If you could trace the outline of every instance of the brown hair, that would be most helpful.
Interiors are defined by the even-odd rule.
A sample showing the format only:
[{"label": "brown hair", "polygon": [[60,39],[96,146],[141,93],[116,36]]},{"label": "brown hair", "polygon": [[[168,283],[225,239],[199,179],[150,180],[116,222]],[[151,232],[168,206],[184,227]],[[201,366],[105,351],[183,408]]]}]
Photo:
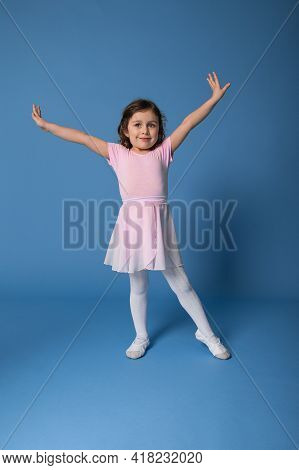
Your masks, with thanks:
[{"label": "brown hair", "polygon": [[152,110],[157,117],[158,118],[159,128],[158,138],[156,144],[152,148],[159,146],[165,138],[165,131],[164,129],[166,121],[166,116],[159,109],[153,101],[141,98],[138,98],[130,103],[123,109],[122,113],[122,117],[119,125],[117,130],[120,137],[119,143],[129,149],[133,147],[129,139],[124,133],[124,131],[128,132],[128,125],[129,121],[134,114],[139,111]]}]

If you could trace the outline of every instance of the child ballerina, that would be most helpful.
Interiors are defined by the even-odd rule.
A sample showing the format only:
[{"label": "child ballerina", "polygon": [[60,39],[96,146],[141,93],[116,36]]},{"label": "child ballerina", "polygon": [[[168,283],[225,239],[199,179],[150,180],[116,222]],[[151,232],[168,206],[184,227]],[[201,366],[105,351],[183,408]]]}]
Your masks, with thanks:
[{"label": "child ballerina", "polygon": [[178,247],[172,216],[167,202],[168,190],[168,170],[174,153],[192,129],[205,119],[229,87],[229,82],[221,89],[217,75],[213,71],[213,76],[209,73],[207,79],[212,91],[212,96],[201,106],[186,117],[170,136],[165,138],[164,127],[164,116],[154,102],[146,99],[138,99],[131,102],[123,111],[121,121],[118,127],[120,143],[108,142],[75,129],[66,128],[49,122],[42,118],[40,107],[33,104],[32,118],[40,128],[68,141],[83,144],[99,155],[105,158],[116,174],[123,203],[119,211],[118,217],[110,240],[104,263],[111,266],[113,271],[129,273],[130,289],[130,305],[133,322],[137,336],[126,351],[127,358],[136,359],[143,357],[150,343],[147,327],[147,312],[148,276],[149,270],[160,270],[182,306],[193,320],[197,328],[194,336],[208,347],[213,356],[219,359],[229,359],[232,355],[212,330],[200,301],[187,276]]}]

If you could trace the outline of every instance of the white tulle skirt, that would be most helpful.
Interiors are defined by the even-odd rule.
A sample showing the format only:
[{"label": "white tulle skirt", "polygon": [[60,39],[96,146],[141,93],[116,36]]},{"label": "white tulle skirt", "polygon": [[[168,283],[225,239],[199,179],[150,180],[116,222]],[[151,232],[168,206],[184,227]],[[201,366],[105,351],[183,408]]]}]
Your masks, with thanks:
[{"label": "white tulle skirt", "polygon": [[104,264],[111,266],[113,271],[132,273],[143,269],[154,270],[164,270],[170,267],[183,266],[183,262],[181,256],[178,246],[175,228],[170,208],[165,198],[157,197],[149,198],[133,198],[123,201],[109,244],[104,261]]}]

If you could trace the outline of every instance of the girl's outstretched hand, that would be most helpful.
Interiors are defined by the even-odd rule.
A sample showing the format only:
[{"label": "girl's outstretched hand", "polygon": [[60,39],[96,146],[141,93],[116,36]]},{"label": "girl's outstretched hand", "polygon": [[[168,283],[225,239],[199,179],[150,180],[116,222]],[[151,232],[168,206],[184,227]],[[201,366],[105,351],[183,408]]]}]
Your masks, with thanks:
[{"label": "girl's outstretched hand", "polygon": [[213,94],[212,93],[212,97],[215,101],[219,101],[222,98],[226,91],[230,86],[231,85],[229,82],[222,88],[221,88],[219,83],[218,78],[215,72],[213,72],[214,78],[209,72],[207,79],[212,90]]},{"label": "girl's outstretched hand", "polygon": [[33,104],[32,117],[32,118],[41,129],[47,131],[46,124],[48,122],[41,117],[41,112],[40,107]]}]

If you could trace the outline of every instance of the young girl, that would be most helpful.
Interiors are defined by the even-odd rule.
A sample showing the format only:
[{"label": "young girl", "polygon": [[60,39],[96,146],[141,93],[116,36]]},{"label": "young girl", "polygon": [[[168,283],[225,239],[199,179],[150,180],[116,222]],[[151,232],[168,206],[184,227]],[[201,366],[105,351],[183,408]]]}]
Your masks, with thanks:
[{"label": "young girl", "polygon": [[112,167],[118,179],[120,193],[123,201],[109,244],[104,263],[111,266],[113,271],[129,273],[130,283],[130,306],[134,325],[136,332],[136,337],[126,352],[127,357],[134,359],[142,357],[150,343],[147,328],[147,308],[148,270],[160,270],[181,304],[197,326],[195,337],[207,346],[214,357],[221,359],[229,359],[232,355],[212,330],[199,298],[186,275],[178,247],[172,216],[167,202],[168,190],[168,171],[174,153],[192,129],[204,119],[223,96],[230,84],[220,87],[217,75],[213,71],[213,76],[209,73],[207,79],[212,91],[212,96],[200,107],[187,116],[169,137],[165,138],[164,127],[164,116],[153,102],[145,99],[138,99],[132,102],[124,109],[118,129],[120,143],[107,142],[99,138],[91,136],[78,130],[67,128],[48,122],[42,118],[40,107],[33,104],[32,118],[40,128],[66,140],[86,145],[90,149],[106,159],[107,163]]}]

